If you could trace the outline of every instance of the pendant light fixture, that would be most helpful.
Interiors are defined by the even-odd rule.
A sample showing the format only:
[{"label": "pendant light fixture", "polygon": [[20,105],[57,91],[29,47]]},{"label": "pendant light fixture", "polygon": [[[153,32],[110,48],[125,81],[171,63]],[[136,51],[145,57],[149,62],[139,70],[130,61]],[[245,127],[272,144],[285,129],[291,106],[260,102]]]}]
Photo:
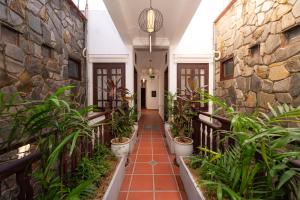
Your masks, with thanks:
[{"label": "pendant light fixture", "polygon": [[139,27],[145,32],[149,34],[149,48],[150,54],[152,51],[152,34],[159,31],[162,28],[163,24],[163,16],[161,12],[158,9],[152,8],[152,1],[150,0],[150,8],[147,8],[142,11],[139,16],[138,23],[139,23]]}]

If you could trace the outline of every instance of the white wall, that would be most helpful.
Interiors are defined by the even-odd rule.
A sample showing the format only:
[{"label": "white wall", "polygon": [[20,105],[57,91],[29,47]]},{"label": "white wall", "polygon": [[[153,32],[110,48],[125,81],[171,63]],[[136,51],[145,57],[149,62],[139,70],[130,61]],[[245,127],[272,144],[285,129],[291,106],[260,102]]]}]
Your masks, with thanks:
[{"label": "white wall", "polygon": [[[159,87],[159,83],[160,79],[159,75],[156,75],[154,79],[147,78],[146,91],[146,108],[149,109],[159,109],[159,93],[160,95]],[[152,97],[151,93],[153,92],[151,91],[156,91],[156,97]]]},{"label": "white wall", "polygon": [[89,105],[93,104],[93,63],[125,63],[126,67],[126,88],[133,92],[134,88],[133,67],[133,50],[132,46],[126,46],[123,42],[104,4],[101,0],[97,1],[93,0],[89,0],[89,8],[87,12],[88,23],[87,24],[87,61],[88,65],[87,69],[88,83],[88,101]]},{"label": "white wall", "polygon": [[[214,82],[213,80],[214,72],[213,49],[213,22],[230,1],[228,0],[202,0],[194,16],[180,41],[178,44],[170,46],[169,73],[169,92],[175,93],[177,89],[177,63],[209,63],[209,92],[213,95],[213,86]],[[211,112],[211,105],[210,110]]]}]

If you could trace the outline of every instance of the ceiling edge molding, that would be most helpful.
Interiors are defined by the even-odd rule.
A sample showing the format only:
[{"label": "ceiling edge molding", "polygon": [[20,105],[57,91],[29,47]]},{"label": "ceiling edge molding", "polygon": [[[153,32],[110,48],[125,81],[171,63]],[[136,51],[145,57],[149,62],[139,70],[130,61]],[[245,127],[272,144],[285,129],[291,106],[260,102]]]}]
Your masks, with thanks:
[{"label": "ceiling edge molding", "polygon": [[88,57],[88,61],[92,63],[98,62],[107,63],[111,62],[115,63],[119,62],[126,63],[129,61],[129,54],[89,54]]},{"label": "ceiling edge molding", "polygon": [[212,63],[213,61],[213,54],[174,54],[174,62],[177,63]]}]

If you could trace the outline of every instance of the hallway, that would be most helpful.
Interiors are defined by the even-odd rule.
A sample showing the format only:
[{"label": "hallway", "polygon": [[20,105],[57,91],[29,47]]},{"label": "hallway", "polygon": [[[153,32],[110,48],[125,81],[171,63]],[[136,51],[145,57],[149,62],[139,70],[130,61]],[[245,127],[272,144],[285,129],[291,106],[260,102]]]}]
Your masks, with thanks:
[{"label": "hallway", "polygon": [[164,140],[164,125],[157,111],[151,110],[143,110],[139,125],[139,139],[133,152],[129,157],[129,164],[126,169],[126,172],[119,196],[119,200],[138,200],[142,199],[145,200],[183,200],[187,199],[179,174],[179,168],[173,164],[174,156],[169,153]]}]

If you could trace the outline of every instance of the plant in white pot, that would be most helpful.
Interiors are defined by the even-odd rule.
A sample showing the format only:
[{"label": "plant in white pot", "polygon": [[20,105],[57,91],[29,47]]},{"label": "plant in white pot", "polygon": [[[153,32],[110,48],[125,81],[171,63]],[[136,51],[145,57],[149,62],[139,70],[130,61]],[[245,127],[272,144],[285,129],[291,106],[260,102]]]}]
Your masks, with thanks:
[{"label": "plant in white pot", "polygon": [[191,137],[192,129],[192,118],[194,115],[190,106],[189,102],[187,102],[179,98],[174,102],[173,119],[171,123],[171,131],[174,137],[174,147],[176,156],[188,156],[192,155],[193,151],[193,141]]},{"label": "plant in white pot", "polygon": [[128,154],[129,150],[129,143],[130,141],[129,136],[132,129],[131,121],[130,121],[128,113],[128,104],[126,96],[130,92],[125,88],[121,87],[120,85],[121,78],[115,81],[111,80],[107,80],[107,88],[102,90],[108,93],[108,95],[111,101],[109,105],[107,105],[112,112],[111,116],[111,120],[112,132],[114,137],[111,141],[111,149],[114,155],[121,157]]},{"label": "plant in white pot", "polygon": [[198,88],[197,85],[197,81],[189,77],[187,86],[184,91],[181,91],[182,95],[177,95],[177,101],[174,102],[174,106],[172,110],[173,111],[172,116],[172,122],[171,129],[174,135],[178,135],[174,139],[175,146],[174,148],[177,156],[190,156],[193,152],[193,141],[191,137],[193,131],[192,124],[192,120],[196,115],[195,109],[200,98],[199,94],[197,92]]}]

